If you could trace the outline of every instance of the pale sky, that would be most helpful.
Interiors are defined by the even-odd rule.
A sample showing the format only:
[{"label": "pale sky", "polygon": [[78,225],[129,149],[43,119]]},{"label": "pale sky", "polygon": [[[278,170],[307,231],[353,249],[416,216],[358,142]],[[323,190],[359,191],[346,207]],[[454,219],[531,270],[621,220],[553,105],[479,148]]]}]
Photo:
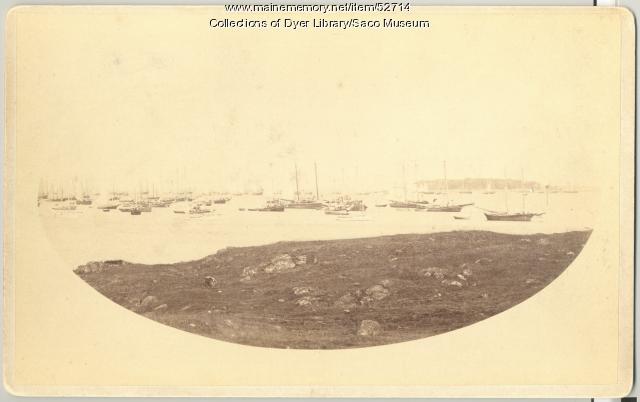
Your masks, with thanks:
[{"label": "pale sky", "polygon": [[[313,167],[317,162],[321,189],[329,190],[371,190],[401,185],[403,163],[408,180],[442,177],[442,163],[446,159],[449,178],[521,176],[544,183],[591,185],[603,167],[597,160],[616,150],[598,147],[604,136],[615,135],[619,94],[612,83],[619,80],[614,63],[618,50],[612,43],[617,34],[615,18],[572,19],[559,13],[556,22],[540,28],[535,14],[508,19],[479,17],[463,24],[450,15],[427,12],[432,23],[428,30],[345,31],[339,30],[297,32],[214,29],[193,12],[173,13],[161,9],[129,14],[85,12],[67,13],[56,19],[35,16],[19,25],[19,34],[28,35],[19,51],[18,94],[22,94],[17,127],[34,141],[28,151],[37,154],[42,163],[40,174],[53,182],[77,176],[96,187],[131,186],[147,183],[167,187],[176,181],[205,190],[241,190],[250,183],[288,192],[293,188],[293,165],[298,163],[302,188],[313,191]],[[597,38],[592,37],[589,24],[612,24],[611,37]]]}]

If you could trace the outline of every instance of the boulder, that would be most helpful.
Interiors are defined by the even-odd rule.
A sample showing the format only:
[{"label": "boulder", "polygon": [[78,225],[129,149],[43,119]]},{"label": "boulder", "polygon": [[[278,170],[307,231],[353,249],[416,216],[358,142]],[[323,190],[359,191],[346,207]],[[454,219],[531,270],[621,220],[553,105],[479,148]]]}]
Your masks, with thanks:
[{"label": "boulder", "polygon": [[308,294],[316,291],[316,289],[311,287],[305,286],[301,286],[297,287],[293,287],[292,290],[294,294],[298,296]]},{"label": "boulder", "polygon": [[296,300],[295,304],[302,307],[313,307],[318,304],[317,303],[318,299],[310,296],[305,296],[301,298],[297,300]]},{"label": "boulder", "polygon": [[107,260],[105,261],[93,261],[86,263],[88,264],[78,266],[74,271],[77,274],[81,274],[96,273],[101,272],[107,268],[118,267],[128,264],[122,260]]},{"label": "boulder", "polygon": [[437,279],[443,279],[448,271],[447,270],[447,269],[435,267],[427,267],[429,268],[424,268],[419,270],[418,273],[419,275],[429,277],[433,277]]},{"label": "boulder", "polygon": [[370,287],[365,290],[365,294],[371,298],[375,300],[381,300],[385,298],[389,295],[390,291],[388,289],[381,285],[375,285],[371,287]]},{"label": "boulder", "polygon": [[446,279],[441,282],[441,283],[448,286],[461,287],[464,285],[461,282],[453,280]]},{"label": "boulder", "polygon": [[357,300],[355,296],[350,293],[347,293],[339,298],[334,302],[334,306],[335,306],[342,309],[351,309],[357,307]]},{"label": "boulder", "polygon": [[206,276],[204,282],[206,287],[212,288],[216,286],[217,282],[217,281],[214,277],[210,276]]},{"label": "boulder", "polygon": [[276,256],[272,259],[270,264],[265,267],[264,270],[267,273],[278,273],[290,271],[296,267],[296,265],[292,257],[288,254],[284,254]]},{"label": "boulder", "polygon": [[144,308],[149,307],[153,305],[157,304],[158,300],[155,296],[151,295],[149,295],[145,297],[140,301],[140,306]]},{"label": "boulder", "polygon": [[382,332],[382,328],[380,324],[376,321],[372,320],[363,320],[360,324],[357,333],[359,336],[368,337],[373,337],[378,335]]}]

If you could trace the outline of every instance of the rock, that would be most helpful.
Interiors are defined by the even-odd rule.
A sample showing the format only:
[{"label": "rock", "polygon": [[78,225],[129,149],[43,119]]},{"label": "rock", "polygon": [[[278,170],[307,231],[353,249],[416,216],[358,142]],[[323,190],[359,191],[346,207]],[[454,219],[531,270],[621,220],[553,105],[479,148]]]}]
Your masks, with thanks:
[{"label": "rock", "polygon": [[168,308],[168,305],[166,304],[162,304],[158,306],[153,309],[156,310],[164,309]]},{"label": "rock", "polygon": [[522,238],[521,237],[520,242],[526,242],[530,243],[531,241],[531,239],[526,238]]},{"label": "rock", "polygon": [[363,320],[360,324],[357,333],[359,336],[370,337],[377,336],[382,332],[382,328],[380,324],[376,321],[372,320]]},{"label": "rock", "polygon": [[289,254],[283,254],[275,257],[271,260],[271,264],[267,265],[263,270],[267,273],[277,273],[286,272],[291,270],[297,267],[292,258]]},{"label": "rock", "polygon": [[457,274],[456,276],[460,279],[465,281],[467,280],[465,276],[461,274]]},{"label": "rock", "polygon": [[575,256],[575,253],[571,251],[568,251],[566,254],[566,255],[571,256]]},{"label": "rock", "polygon": [[526,279],[525,283],[528,284],[532,284],[540,282],[537,279],[529,278],[527,279]]},{"label": "rock", "polygon": [[447,271],[446,269],[435,267],[430,267],[428,268],[424,268],[419,270],[418,273],[419,275],[429,277],[434,277],[437,279],[442,279],[444,278]]},{"label": "rock", "polygon": [[152,305],[157,304],[158,300],[155,296],[149,295],[145,297],[140,301],[140,306],[143,307],[149,307]]},{"label": "rock", "polygon": [[475,264],[483,264],[492,262],[492,260],[488,258],[482,257],[475,261]]},{"label": "rock", "polygon": [[485,299],[489,297],[490,296],[486,293],[484,293],[481,295],[483,299],[484,297]]},{"label": "rock", "polygon": [[217,281],[214,277],[210,276],[206,276],[204,282],[206,287],[212,288],[216,286],[217,282]]},{"label": "rock", "polygon": [[370,287],[365,290],[365,294],[371,298],[375,300],[381,300],[385,298],[389,295],[390,291],[383,286],[381,285],[375,285],[371,287]]},{"label": "rock", "polygon": [[242,272],[242,276],[244,277],[256,275],[258,271],[258,268],[253,266],[247,266],[249,267],[245,267]]},{"label": "rock", "polygon": [[277,302],[282,302],[280,303],[285,302],[285,300],[281,298],[277,300],[279,301]]},{"label": "rock", "polygon": [[382,286],[387,287],[387,288],[391,286],[392,282],[390,279],[385,279],[380,282],[380,283]]},{"label": "rock", "polygon": [[461,282],[453,280],[446,279],[441,282],[441,283],[449,286],[462,287],[463,285]]},{"label": "rock", "polygon": [[80,274],[97,273],[109,268],[118,267],[129,264],[122,260],[107,260],[105,261],[93,261],[86,264],[78,266],[74,271],[76,274]]},{"label": "rock", "polygon": [[309,296],[305,296],[301,298],[297,300],[296,300],[295,304],[302,307],[312,307],[316,305],[318,300],[317,298]]},{"label": "rock", "polygon": [[298,255],[295,264],[298,265],[305,265],[307,262],[307,256],[305,255]]},{"label": "rock", "polygon": [[473,275],[473,272],[471,268],[466,268],[462,271],[463,275],[464,275],[468,277]]},{"label": "rock", "polygon": [[298,296],[301,295],[308,294],[315,291],[316,289],[311,287],[305,286],[301,286],[299,287],[293,287],[292,290],[294,294]]},{"label": "rock", "polygon": [[334,302],[334,306],[335,306],[342,309],[351,309],[357,307],[357,301],[356,299],[351,293],[347,293]]},{"label": "rock", "polygon": [[549,240],[545,238],[543,238],[539,239],[536,243],[539,245],[549,245],[550,243],[550,241]]}]

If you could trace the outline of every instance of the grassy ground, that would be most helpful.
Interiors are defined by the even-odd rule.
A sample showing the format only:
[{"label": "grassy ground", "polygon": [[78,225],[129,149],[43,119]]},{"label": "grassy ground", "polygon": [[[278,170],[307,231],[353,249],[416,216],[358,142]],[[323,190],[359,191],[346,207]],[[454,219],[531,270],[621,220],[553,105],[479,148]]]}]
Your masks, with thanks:
[{"label": "grassy ground", "polygon": [[83,280],[113,301],[133,311],[172,327],[222,340],[264,347],[328,349],[370,346],[417,339],[457,329],[497,314],[527,299],[550,283],[570,264],[589,238],[590,231],[545,235],[512,235],[481,231],[466,231],[429,234],[411,234],[347,240],[283,242],[262,246],[224,249],[201,260],[167,265],[145,265],[122,262],[97,262],[78,267],[75,271]]}]

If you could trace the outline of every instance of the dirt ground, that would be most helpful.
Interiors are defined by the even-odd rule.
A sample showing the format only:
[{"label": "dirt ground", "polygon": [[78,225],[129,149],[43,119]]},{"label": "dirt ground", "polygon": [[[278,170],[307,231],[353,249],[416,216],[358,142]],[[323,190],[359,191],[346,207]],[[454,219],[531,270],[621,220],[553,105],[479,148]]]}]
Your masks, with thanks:
[{"label": "dirt ground", "polygon": [[76,268],[75,273],[104,296],[128,309],[164,324],[193,333],[236,343],[274,348],[329,349],[363,347],[418,339],[460,328],[495,315],[531,297],[560,275],[580,252],[590,236],[590,231],[571,232],[558,234],[512,235],[481,231],[458,231],[432,234],[410,234],[346,240],[283,242],[253,247],[229,248],[199,260],[167,265],[144,265],[121,261],[93,262]]}]

